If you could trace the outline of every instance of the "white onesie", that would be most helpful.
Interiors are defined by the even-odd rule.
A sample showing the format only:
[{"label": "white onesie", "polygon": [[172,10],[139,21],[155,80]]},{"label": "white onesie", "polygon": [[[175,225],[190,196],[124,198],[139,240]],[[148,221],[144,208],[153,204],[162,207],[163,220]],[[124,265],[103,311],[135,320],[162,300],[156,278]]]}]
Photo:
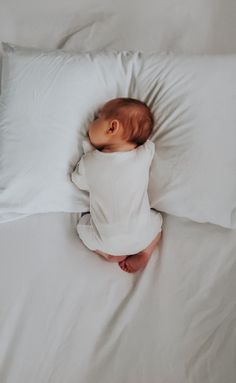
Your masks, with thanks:
[{"label": "white onesie", "polygon": [[[77,231],[81,239],[86,246],[93,251],[98,250],[116,256],[129,255],[134,254],[146,248],[162,229],[162,215],[150,207],[147,191],[149,179],[149,171],[155,150],[154,144],[148,139],[144,144],[130,151],[122,152],[102,152],[95,149],[89,142],[84,142],[83,146],[86,153],[82,157],[72,174],[71,178],[75,185],[80,189],[88,191],[90,195],[90,214],[83,215],[80,219],[77,225]],[[87,150],[89,144],[89,151]]]}]

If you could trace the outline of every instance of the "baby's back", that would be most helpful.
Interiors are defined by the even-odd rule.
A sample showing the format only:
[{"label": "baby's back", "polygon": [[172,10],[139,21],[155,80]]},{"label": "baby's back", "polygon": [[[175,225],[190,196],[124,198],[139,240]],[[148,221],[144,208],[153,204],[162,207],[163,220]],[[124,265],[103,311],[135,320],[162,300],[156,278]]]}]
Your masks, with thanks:
[{"label": "baby's back", "polygon": [[127,230],[132,225],[137,225],[142,224],[149,218],[150,212],[150,208],[147,191],[149,179],[149,171],[155,148],[153,143],[148,140],[145,144],[133,150],[125,152],[112,152],[110,153],[100,152],[96,150],[87,154],[84,159],[85,169],[90,195],[90,213],[94,223],[98,230],[102,232],[105,231],[110,233],[114,230]]},{"label": "baby's back", "polygon": [[148,246],[155,237],[161,230],[162,218],[159,213],[150,208],[147,191],[149,178],[149,171],[155,149],[154,144],[149,140],[145,144],[131,151],[125,152],[121,152],[105,153],[95,150],[83,156],[80,162],[79,173],[75,172],[73,179],[76,184],[81,188],[90,192],[90,213],[81,217],[77,226],[77,230],[81,239],[88,248],[94,251],[98,250],[113,255],[124,255],[135,254]]}]

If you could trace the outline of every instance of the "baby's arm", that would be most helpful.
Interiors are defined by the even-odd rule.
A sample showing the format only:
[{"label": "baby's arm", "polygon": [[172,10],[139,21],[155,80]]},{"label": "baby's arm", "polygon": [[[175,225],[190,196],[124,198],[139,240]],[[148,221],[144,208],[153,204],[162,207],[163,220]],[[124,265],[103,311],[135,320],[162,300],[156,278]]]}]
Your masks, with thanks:
[{"label": "baby's arm", "polygon": [[80,189],[82,190],[89,191],[89,188],[86,175],[84,162],[84,158],[82,157],[80,161],[78,162],[74,171],[72,172],[71,177],[72,182]]}]

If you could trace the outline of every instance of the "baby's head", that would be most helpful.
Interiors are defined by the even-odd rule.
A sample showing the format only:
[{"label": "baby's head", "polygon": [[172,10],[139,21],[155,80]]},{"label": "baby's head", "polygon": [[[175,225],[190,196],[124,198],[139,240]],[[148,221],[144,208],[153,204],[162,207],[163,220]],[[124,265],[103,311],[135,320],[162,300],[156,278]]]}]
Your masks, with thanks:
[{"label": "baby's head", "polygon": [[152,131],[154,122],[152,114],[148,106],[144,102],[130,98],[117,98],[109,101],[95,114],[95,118],[89,127],[88,134],[92,145],[101,150],[108,148],[112,150],[117,148],[128,147],[132,148],[143,144],[149,137]]}]

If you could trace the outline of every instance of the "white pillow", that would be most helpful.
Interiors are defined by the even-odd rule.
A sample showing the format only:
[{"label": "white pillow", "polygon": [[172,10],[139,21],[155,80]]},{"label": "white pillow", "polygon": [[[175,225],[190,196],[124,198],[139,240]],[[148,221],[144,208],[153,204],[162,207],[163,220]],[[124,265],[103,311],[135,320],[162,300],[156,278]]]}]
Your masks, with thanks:
[{"label": "white pillow", "polygon": [[150,180],[150,193],[151,205],[158,210],[178,216],[189,218],[198,222],[209,222],[229,228],[236,228],[236,78],[235,74],[236,66],[236,55],[214,56],[158,55],[154,54],[145,59],[144,65],[139,81],[139,87],[142,91],[143,98],[147,99],[153,108],[159,128],[154,134],[153,138],[156,142],[156,153],[152,168]]},{"label": "white pillow", "polygon": [[7,44],[3,44],[4,48],[2,75],[2,93],[0,111],[0,222],[19,218],[25,215],[46,212],[80,212],[88,210],[88,196],[86,192],[79,191],[71,181],[70,175],[82,153],[82,139],[85,135],[88,122],[94,118],[94,114],[108,99],[120,96],[128,96],[129,87],[132,82],[132,69],[136,61],[137,54],[108,52],[73,54],[66,53],[58,50],[44,53],[34,49],[25,49]]},{"label": "white pillow", "polygon": [[122,96],[138,98],[146,102],[153,110],[156,122],[152,138],[156,143],[156,156],[151,170],[150,195],[151,205],[158,210],[202,222],[210,222],[227,227],[236,227],[236,113],[235,109],[236,91],[236,80],[234,75],[236,64],[236,56],[191,56],[134,52],[119,52],[111,51],[70,54],[61,51],[43,52],[31,49],[24,49],[7,45],[3,61],[2,88],[2,104],[0,120],[0,213],[2,221],[18,215],[57,211],[80,212],[88,209],[88,195],[78,191],[71,181],[70,175],[82,153],[82,140],[85,135],[88,123],[93,117],[93,112],[109,99]]}]

